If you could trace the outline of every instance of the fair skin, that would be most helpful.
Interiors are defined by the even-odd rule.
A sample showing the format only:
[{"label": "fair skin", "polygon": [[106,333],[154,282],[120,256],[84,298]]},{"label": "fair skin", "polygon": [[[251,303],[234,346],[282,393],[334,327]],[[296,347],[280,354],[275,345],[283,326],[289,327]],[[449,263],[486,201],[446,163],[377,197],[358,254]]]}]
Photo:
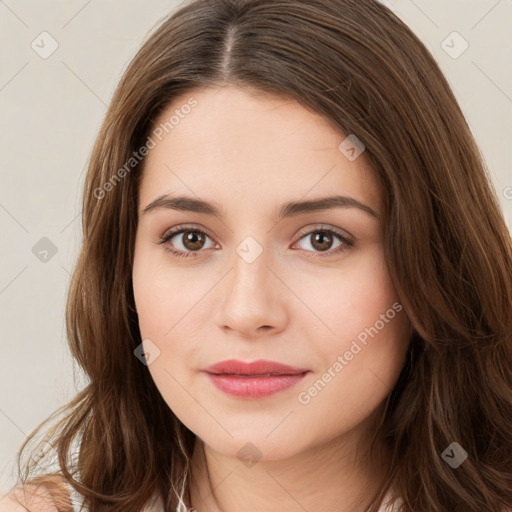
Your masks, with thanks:
[{"label": "fair skin", "polygon": [[27,510],[31,512],[59,512],[50,491],[44,487],[36,488],[33,486],[28,486],[24,489],[16,488],[7,493],[0,496],[0,512],[27,512]]},{"label": "fair skin", "polygon": [[[388,271],[384,250],[382,215],[382,192],[364,152],[352,162],[338,148],[346,135],[294,101],[272,96],[257,96],[236,87],[201,88],[175,99],[154,123],[160,125],[193,96],[198,103],[147,155],[139,191],[138,221],[133,270],[133,286],[141,336],[149,352],[156,346],[160,353],[148,368],[162,396],[174,413],[197,437],[192,466],[191,506],[199,512],[266,512],[270,510],[359,512],[371,503],[387,468],[389,449],[380,445],[374,468],[366,456],[371,422],[399,377],[408,347],[410,324],[403,310],[392,316],[353,358],[345,357],[342,371],[332,369],[335,362],[349,350],[353,341],[399,301]],[[229,358],[248,362],[264,359],[310,370],[298,384],[258,400],[231,396],[213,386],[202,368]],[[352,198],[372,209],[378,216],[353,206],[305,212],[275,221],[276,210],[285,203],[323,198],[335,194]],[[220,217],[201,212],[156,208],[143,212],[150,203],[162,195],[184,195],[216,204],[224,215]],[[353,245],[342,242],[335,233],[314,243],[320,229],[340,231]],[[177,234],[162,245],[158,239],[180,224],[186,224],[186,233]],[[249,442],[250,447],[255,463],[249,465],[236,453]],[[331,379],[316,394],[309,389],[330,369]],[[241,245],[252,254],[263,251],[250,263],[237,249]],[[192,254],[196,257],[180,258],[165,249]],[[202,240],[194,229],[208,233]]]}]

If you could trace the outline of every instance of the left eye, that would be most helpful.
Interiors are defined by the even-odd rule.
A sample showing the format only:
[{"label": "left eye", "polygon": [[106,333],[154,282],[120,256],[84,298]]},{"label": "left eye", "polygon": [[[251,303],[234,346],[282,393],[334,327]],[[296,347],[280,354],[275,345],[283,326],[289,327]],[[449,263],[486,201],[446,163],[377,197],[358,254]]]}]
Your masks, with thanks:
[{"label": "left eye", "polygon": [[[164,245],[166,250],[175,256],[180,257],[197,257],[200,250],[204,248],[205,240],[212,238],[204,231],[197,228],[179,226],[165,233],[160,238],[159,244]],[[301,233],[299,242],[309,237],[313,240],[308,244],[319,253],[327,253],[325,256],[329,256],[347,251],[353,246],[353,242],[344,234],[333,229],[327,229],[322,227]],[[176,249],[170,242],[177,237],[180,241],[181,248]],[[331,246],[337,238],[339,243],[333,251]],[[216,244],[212,243],[210,246],[205,248],[210,248]],[[319,254],[320,257],[324,257],[324,254]],[[177,235],[186,235],[181,237]]]},{"label": "left eye", "polygon": [[[353,242],[344,235],[334,230],[322,228],[310,231],[300,237],[300,241],[305,240],[311,240],[308,245],[316,249],[321,253],[326,252],[326,256],[328,256],[346,251],[352,247]],[[332,242],[336,239],[340,242],[335,248],[340,250],[331,250]],[[325,256],[321,254],[320,253],[321,258]]]}]

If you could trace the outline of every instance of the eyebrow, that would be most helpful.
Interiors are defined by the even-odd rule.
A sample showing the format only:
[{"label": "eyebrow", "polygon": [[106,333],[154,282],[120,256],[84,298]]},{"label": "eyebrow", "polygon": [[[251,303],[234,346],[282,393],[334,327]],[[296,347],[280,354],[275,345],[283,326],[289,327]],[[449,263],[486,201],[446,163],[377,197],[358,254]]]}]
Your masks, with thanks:
[{"label": "eyebrow", "polygon": [[[276,211],[276,221],[278,222],[285,218],[296,216],[305,213],[327,210],[338,208],[356,208],[378,219],[380,216],[375,210],[352,197],[336,195],[305,201],[288,202],[282,205]],[[226,215],[220,207],[203,200],[188,196],[177,196],[173,197],[166,195],[162,195],[147,205],[143,210],[142,214],[161,209],[195,212],[218,217],[222,219]]]}]

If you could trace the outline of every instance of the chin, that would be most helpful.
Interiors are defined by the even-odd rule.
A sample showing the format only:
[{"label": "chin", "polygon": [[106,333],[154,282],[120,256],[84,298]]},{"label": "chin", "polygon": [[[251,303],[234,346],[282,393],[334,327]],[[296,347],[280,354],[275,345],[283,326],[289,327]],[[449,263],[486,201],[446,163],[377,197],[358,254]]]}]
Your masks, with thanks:
[{"label": "chin", "polygon": [[225,435],[222,439],[208,435],[204,437],[200,436],[204,443],[213,450],[227,457],[238,459],[249,467],[257,462],[272,461],[285,459],[293,456],[308,448],[304,443],[304,437],[299,437],[300,441],[289,435],[284,431],[279,434],[273,433],[269,435],[267,430],[263,431],[249,427],[238,431],[230,431],[234,437],[227,439]]}]

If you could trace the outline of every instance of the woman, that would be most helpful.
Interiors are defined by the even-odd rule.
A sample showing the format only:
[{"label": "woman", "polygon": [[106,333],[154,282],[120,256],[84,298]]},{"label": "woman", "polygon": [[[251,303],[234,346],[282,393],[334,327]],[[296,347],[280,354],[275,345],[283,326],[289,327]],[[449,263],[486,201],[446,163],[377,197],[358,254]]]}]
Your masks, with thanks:
[{"label": "woman", "polygon": [[[93,512],[150,510],[215,512],[284,510],[389,511],[504,511],[512,507],[512,243],[482,158],[447,81],[422,43],[390,10],[372,0],[198,0],[188,3],[160,25],[132,61],[118,86],[93,150],[83,197],[83,243],[68,298],[67,321],[71,351],[91,381],[65,409],[65,416],[45,438],[47,456],[29,463],[19,477],[26,491],[17,498],[28,510],[78,510],[82,501]],[[38,471],[58,453],[58,468]]]}]

